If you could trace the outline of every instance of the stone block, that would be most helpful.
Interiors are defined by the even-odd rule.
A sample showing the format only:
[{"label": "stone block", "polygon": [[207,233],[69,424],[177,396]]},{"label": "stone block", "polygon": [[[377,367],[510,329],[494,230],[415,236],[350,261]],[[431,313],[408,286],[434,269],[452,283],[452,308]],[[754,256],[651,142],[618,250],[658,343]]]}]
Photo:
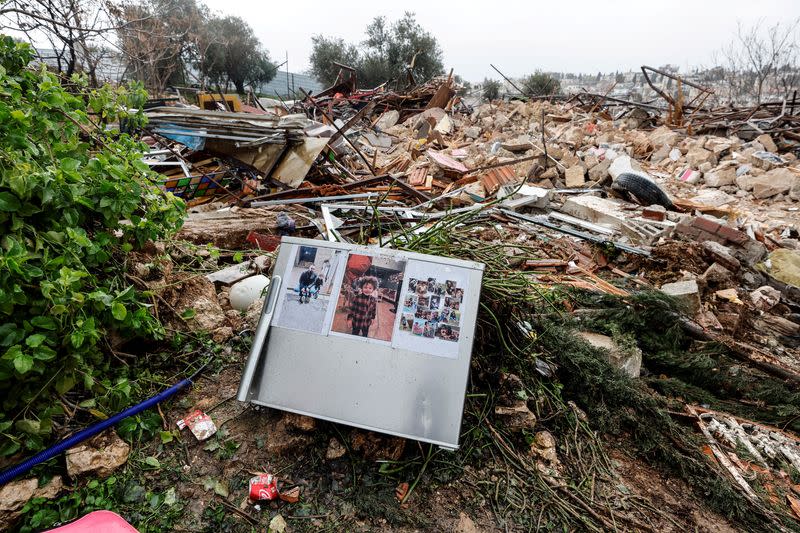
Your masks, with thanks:
[{"label": "stone block", "polygon": [[763,134],[754,139],[758,142],[763,146],[765,150],[774,153],[778,153],[778,148],[772,138],[769,134]]},{"label": "stone block", "polygon": [[717,162],[716,157],[713,152],[698,146],[693,146],[686,155],[688,165],[693,168],[697,168],[704,163],[709,163],[715,166]]},{"label": "stone block", "polygon": [[800,177],[787,168],[775,168],[758,177],[751,180],[754,197],[760,199],[767,198],[781,194],[789,193],[800,181]]},{"label": "stone block", "polygon": [[613,366],[629,376],[629,377],[636,378],[640,376],[642,361],[642,352],[637,346],[623,347],[616,343],[611,337],[591,332],[581,331],[578,334],[591,345],[597,348],[604,350],[607,354],[607,361]]},{"label": "stone block", "polygon": [[704,174],[704,181],[707,186],[716,188],[735,184],[736,178],[736,169],[732,167],[720,168],[718,167]]},{"label": "stone block", "polygon": [[698,286],[696,280],[686,280],[677,282],[664,284],[660,289],[662,292],[675,298],[685,306],[691,316],[693,316],[700,311],[701,303]]},{"label": "stone block", "polygon": [[581,165],[577,165],[567,169],[565,176],[566,187],[571,188],[579,188],[585,186],[585,170]]}]

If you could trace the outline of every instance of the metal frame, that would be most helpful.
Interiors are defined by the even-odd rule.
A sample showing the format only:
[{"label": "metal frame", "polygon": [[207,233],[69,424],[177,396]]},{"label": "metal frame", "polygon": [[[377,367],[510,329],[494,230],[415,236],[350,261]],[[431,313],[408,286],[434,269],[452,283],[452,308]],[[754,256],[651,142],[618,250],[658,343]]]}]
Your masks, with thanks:
[{"label": "metal frame", "polygon": [[[458,445],[484,265],[479,263],[388,249],[297,238],[284,238],[274,268],[272,280],[237,396],[238,400],[366,429],[435,444],[448,449],[456,449]],[[384,344],[371,343],[359,338],[334,334],[322,335],[270,326],[280,295],[285,294],[289,280],[281,275],[289,269],[293,249],[292,245],[312,246],[431,264],[433,269],[452,269],[453,275],[464,277],[466,288],[461,307],[462,319],[456,357],[444,357]],[[331,299],[334,306],[339,292],[335,291]],[[408,280],[405,276],[402,289],[407,289]]]}]

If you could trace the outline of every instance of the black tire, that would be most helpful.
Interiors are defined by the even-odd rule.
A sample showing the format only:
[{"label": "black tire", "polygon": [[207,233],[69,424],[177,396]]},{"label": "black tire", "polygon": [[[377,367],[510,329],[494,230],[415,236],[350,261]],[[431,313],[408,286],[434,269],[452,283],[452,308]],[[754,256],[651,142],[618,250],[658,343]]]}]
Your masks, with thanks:
[{"label": "black tire", "polygon": [[667,194],[654,182],[643,175],[632,173],[622,173],[617,178],[612,185],[612,189],[630,195],[639,203],[645,206],[654,205],[660,205],[669,210],[675,210],[675,206]]}]

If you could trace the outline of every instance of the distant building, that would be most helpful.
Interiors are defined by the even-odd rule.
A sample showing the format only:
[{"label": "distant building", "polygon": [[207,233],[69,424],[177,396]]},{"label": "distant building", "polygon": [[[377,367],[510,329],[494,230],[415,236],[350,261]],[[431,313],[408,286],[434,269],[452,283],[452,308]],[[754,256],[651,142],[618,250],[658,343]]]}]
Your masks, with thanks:
[{"label": "distant building", "polygon": [[[269,97],[274,97],[276,93],[283,97],[294,98],[295,93],[301,98],[300,88],[313,94],[319,93],[327,87],[310,75],[295,73],[289,73],[279,70],[271,81],[258,86],[255,91]],[[96,70],[97,82],[117,84],[125,81],[128,72],[123,58],[118,54],[110,52],[99,59]],[[38,48],[37,52],[47,66],[53,69],[58,69],[58,65],[56,52],[52,49]],[[198,72],[190,65],[191,79],[197,79]]]},{"label": "distant building", "polygon": [[314,94],[318,93],[327,88],[320,82],[312,76],[304,74],[289,73],[279,70],[271,81],[258,86],[256,92],[262,94],[267,97],[274,97],[276,93],[282,97],[286,97],[293,98],[297,97],[302,98],[301,88],[307,92]]}]

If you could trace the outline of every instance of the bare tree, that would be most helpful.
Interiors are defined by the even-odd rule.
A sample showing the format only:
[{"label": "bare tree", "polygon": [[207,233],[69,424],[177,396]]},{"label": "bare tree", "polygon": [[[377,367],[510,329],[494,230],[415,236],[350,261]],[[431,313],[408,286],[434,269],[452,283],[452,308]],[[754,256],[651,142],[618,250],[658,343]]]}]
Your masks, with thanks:
[{"label": "bare tree", "polygon": [[31,43],[48,42],[51,50],[36,49],[39,59],[53,66],[59,71],[69,76],[77,72],[86,72],[95,86],[98,82],[96,73],[100,61],[104,55],[108,53],[108,49],[100,44],[103,37],[114,30],[105,0],[7,0],[0,5],[0,29],[9,29],[24,33]]},{"label": "bare tree", "polygon": [[749,97],[759,104],[766,94],[783,98],[798,87],[798,60],[800,49],[798,38],[799,19],[787,22],[778,22],[773,26],[764,28],[763,20],[748,28],[739,25],[735,38],[722,52],[728,74],[728,86],[731,101]]},{"label": "bare tree", "polygon": [[119,45],[127,65],[127,72],[130,77],[142,81],[155,94],[162,93],[171,84],[184,84],[190,75],[190,68],[200,55],[200,50],[208,46],[202,30],[206,19],[205,8],[193,0],[143,0],[138,2],[118,5],[111,11],[118,28],[117,33]]}]

